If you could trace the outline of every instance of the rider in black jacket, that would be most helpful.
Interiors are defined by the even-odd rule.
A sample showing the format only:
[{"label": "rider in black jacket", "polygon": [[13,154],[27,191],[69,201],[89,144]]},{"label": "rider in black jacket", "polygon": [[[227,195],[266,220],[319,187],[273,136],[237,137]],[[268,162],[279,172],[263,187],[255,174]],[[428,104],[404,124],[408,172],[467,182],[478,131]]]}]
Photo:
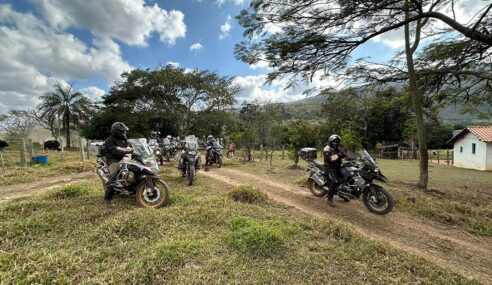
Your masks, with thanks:
[{"label": "rider in black jacket", "polygon": [[110,203],[112,198],[115,187],[121,187],[121,185],[118,185],[118,181],[115,181],[119,170],[119,163],[125,155],[133,152],[133,149],[129,145],[126,136],[126,132],[130,130],[127,126],[120,122],[115,122],[111,128],[111,135],[106,139],[104,143],[105,149],[105,155],[107,163],[109,169],[110,177],[107,183],[106,188],[104,199],[106,203]]},{"label": "rider in black jacket", "polygon": [[334,193],[336,188],[340,183],[338,179],[341,175],[340,171],[342,162],[342,158],[347,157],[345,151],[339,146],[341,141],[340,137],[335,134],[329,137],[328,144],[323,150],[324,162],[326,170],[329,175],[331,182],[329,186],[328,197],[328,205],[335,207],[333,200]]}]

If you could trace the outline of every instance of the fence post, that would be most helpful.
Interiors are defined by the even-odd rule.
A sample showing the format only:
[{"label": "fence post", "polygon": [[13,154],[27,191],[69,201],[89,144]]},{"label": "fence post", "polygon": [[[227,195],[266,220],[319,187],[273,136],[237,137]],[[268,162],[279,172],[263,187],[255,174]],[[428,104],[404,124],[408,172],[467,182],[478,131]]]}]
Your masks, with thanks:
[{"label": "fence post", "polygon": [[4,162],[3,155],[3,150],[0,150],[0,156],[2,167],[3,172],[5,172]]},{"label": "fence post", "polygon": [[63,140],[62,138],[59,139],[60,143],[61,150],[60,152],[60,156],[61,166],[63,166],[64,160],[64,153],[63,155],[64,151]]},{"label": "fence post", "polygon": [[84,161],[85,157],[84,148],[84,140],[81,136],[80,138],[80,160],[83,161]]},{"label": "fence post", "polygon": [[437,153],[437,164],[440,164],[440,157],[439,159],[440,150],[438,149],[436,153]]},{"label": "fence post", "polygon": [[26,154],[25,147],[25,141],[24,139],[20,139],[19,141],[20,155],[20,163],[22,167],[27,167],[27,164],[25,154]]},{"label": "fence post", "polygon": [[259,158],[261,162],[263,158],[263,144],[260,144],[260,157]]},{"label": "fence post", "polygon": [[285,158],[285,145],[282,144],[282,160],[286,159]]},{"label": "fence post", "polygon": [[449,165],[449,149],[447,149],[446,152],[446,157],[447,165]]}]

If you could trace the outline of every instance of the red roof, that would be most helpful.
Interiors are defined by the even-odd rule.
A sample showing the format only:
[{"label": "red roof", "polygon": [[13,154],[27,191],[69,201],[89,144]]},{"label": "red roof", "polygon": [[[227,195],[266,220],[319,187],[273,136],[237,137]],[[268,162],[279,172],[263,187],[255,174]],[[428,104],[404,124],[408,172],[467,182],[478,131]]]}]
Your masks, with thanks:
[{"label": "red roof", "polygon": [[455,140],[469,132],[470,132],[474,135],[481,141],[488,142],[492,142],[492,126],[469,126],[464,129],[448,141],[448,143],[454,143]]}]

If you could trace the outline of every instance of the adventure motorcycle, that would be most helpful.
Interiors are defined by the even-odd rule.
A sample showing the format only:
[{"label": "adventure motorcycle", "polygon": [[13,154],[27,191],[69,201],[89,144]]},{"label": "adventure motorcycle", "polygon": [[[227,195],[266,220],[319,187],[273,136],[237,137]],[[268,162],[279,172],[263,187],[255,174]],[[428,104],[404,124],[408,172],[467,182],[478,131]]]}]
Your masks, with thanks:
[{"label": "adventure motorcycle", "polygon": [[222,147],[219,143],[214,140],[213,139],[212,146],[207,146],[207,152],[208,156],[206,158],[206,166],[211,165],[216,162],[217,168],[223,167],[222,166],[223,162]]},{"label": "adventure motorcycle", "polygon": [[[359,158],[358,162],[352,161],[346,161],[342,163],[341,171],[341,183],[335,190],[337,195],[344,199],[357,199],[362,195],[363,202],[367,209],[372,212],[381,215],[387,214],[392,210],[394,203],[392,196],[381,186],[372,182],[375,180],[386,183],[388,179],[382,174],[375,161],[366,150],[361,150],[357,152]],[[308,182],[308,187],[312,194],[319,197],[326,196],[331,182],[328,175],[325,171],[324,165],[315,161],[317,150],[314,148],[303,148],[299,153],[300,157],[309,163],[305,171],[309,173]]]},{"label": "adventure motorcycle", "polygon": [[164,138],[163,140],[163,144],[161,152],[162,157],[164,157],[165,158],[168,163],[173,155],[173,145],[172,147],[171,142],[168,138]]},{"label": "adventure motorcycle", "polygon": [[163,165],[163,152],[157,139],[150,139],[149,142],[149,146],[152,150],[157,161],[159,161],[161,166]]},{"label": "adventure motorcycle", "polygon": [[[122,187],[118,187],[114,189],[115,193],[128,196],[136,196],[137,203],[143,207],[154,208],[158,208],[167,205],[170,200],[170,189],[166,182],[157,176],[159,169],[156,161],[151,149],[144,139],[129,139],[128,141],[133,149],[133,154],[128,154],[119,162],[119,170],[116,179]],[[95,168],[95,174],[101,178],[104,192],[110,176],[107,162],[104,156],[105,147],[101,144],[95,144],[97,151],[97,158]]]},{"label": "adventure motorcycle", "polygon": [[176,161],[176,167],[181,172],[183,177],[186,177],[187,184],[191,186],[196,178],[196,171],[199,171],[201,161],[200,154],[198,150],[198,142],[196,137],[192,136],[186,136],[184,144],[180,154],[178,154]]}]

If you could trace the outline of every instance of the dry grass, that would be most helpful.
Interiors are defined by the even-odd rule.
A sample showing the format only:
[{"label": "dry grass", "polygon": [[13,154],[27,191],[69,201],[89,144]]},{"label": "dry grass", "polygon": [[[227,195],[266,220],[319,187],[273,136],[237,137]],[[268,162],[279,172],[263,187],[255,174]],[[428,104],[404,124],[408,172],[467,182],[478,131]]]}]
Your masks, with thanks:
[{"label": "dry grass", "polygon": [[69,284],[77,283],[158,284],[375,284],[479,284],[420,258],[389,247],[385,244],[368,240],[346,226],[325,220],[311,218],[268,200],[259,204],[237,203],[226,195],[234,188],[200,176],[193,187],[185,186],[184,179],[178,176],[175,169],[166,166],[161,172],[172,188],[172,202],[170,206],[156,210],[138,208],[133,198],[116,197],[113,208],[102,205],[102,195],[99,183],[96,179],[81,185],[63,187],[47,194],[24,198],[0,204],[0,280],[6,284],[56,283]]}]

